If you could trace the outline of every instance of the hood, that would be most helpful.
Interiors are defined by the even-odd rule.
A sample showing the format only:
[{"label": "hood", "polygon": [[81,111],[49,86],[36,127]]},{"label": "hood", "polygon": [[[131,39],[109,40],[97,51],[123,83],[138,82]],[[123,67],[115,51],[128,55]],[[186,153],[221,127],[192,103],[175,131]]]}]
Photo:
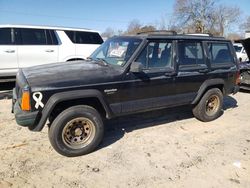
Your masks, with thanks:
[{"label": "hood", "polygon": [[107,82],[112,79],[113,81],[117,76],[121,75],[121,69],[119,70],[109,65],[105,65],[101,62],[95,61],[74,61],[70,62],[66,62],[54,63],[45,65],[41,65],[22,69],[22,71],[29,85],[31,86],[32,90],[36,87],[40,89],[45,88],[50,88],[71,87],[91,84],[103,82]]}]

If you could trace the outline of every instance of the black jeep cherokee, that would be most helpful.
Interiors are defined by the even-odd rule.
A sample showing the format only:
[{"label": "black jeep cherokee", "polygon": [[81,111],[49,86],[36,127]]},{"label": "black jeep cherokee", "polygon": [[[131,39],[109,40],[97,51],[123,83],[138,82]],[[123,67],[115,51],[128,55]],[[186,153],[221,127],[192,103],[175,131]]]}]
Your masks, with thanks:
[{"label": "black jeep cherokee", "polygon": [[213,120],[221,116],[223,96],[238,92],[237,83],[239,79],[239,74],[236,55],[231,42],[223,38],[207,36],[169,34],[165,33],[149,33],[132,36],[123,36],[110,38],[98,48],[88,60],[38,66],[22,69],[17,73],[16,87],[13,91],[13,109],[17,123],[22,126],[26,126],[33,131],[41,131],[47,122],[49,126],[49,140],[56,151],[65,156],[77,156],[89,153],[97,147],[103,138],[104,129],[103,120],[123,115],[163,108],[189,104],[193,106],[193,113],[196,118],[204,122]]}]

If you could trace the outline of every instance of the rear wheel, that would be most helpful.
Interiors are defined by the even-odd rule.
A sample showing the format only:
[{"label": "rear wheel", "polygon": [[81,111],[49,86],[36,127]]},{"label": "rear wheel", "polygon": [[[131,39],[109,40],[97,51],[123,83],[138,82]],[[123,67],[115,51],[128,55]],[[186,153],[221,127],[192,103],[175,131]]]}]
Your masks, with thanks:
[{"label": "rear wheel", "polygon": [[49,137],[51,144],[56,151],[62,155],[71,157],[83,155],[92,152],[98,146],[101,141],[103,137],[104,129],[102,119],[98,112],[94,108],[87,106],[82,105],[78,106],[71,107],[65,110],[58,115],[51,125],[49,132]]},{"label": "rear wheel", "polygon": [[218,118],[222,113],[223,95],[220,89],[216,88],[212,88],[205,93],[199,102],[193,109],[193,113],[196,118],[204,122],[206,122],[214,120]]}]

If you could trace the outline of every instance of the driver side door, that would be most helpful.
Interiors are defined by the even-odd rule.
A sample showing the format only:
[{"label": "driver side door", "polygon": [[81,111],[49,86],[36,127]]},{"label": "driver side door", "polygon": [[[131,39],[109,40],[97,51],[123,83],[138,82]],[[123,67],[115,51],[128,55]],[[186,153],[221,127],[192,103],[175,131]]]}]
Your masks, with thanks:
[{"label": "driver side door", "polygon": [[167,106],[171,106],[174,104],[175,92],[174,79],[175,81],[175,57],[173,56],[174,46],[174,42],[170,40],[156,40],[154,41],[149,41],[147,45],[138,56],[135,60],[135,62],[140,62],[143,66],[143,70],[140,72],[135,72],[129,71],[126,76],[120,98],[121,102],[121,113],[126,114],[160,108]]}]

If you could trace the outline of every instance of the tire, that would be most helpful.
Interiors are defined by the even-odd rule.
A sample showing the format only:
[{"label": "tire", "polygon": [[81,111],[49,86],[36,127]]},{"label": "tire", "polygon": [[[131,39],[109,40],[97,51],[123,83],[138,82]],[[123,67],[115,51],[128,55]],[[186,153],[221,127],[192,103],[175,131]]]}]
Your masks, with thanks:
[{"label": "tire", "polygon": [[67,109],[60,113],[56,118],[51,125],[49,129],[49,139],[51,144],[56,151],[62,155],[69,157],[81,156],[82,155],[87,154],[95,150],[102,140],[104,132],[104,127],[102,119],[99,113],[92,107],[83,105],[74,106]]},{"label": "tire", "polygon": [[210,89],[204,94],[199,102],[193,109],[193,115],[199,120],[204,122],[208,122],[216,119],[222,115],[223,96],[223,95],[220,89],[216,88],[211,88],[213,89]]}]

